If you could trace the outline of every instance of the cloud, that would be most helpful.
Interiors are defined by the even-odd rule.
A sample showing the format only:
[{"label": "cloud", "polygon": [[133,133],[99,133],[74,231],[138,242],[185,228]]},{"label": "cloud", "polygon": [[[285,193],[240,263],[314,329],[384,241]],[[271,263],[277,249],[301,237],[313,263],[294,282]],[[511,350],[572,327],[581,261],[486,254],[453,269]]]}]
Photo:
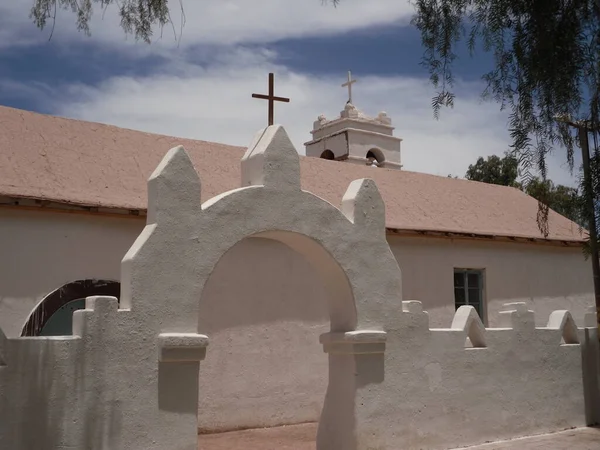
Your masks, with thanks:
[{"label": "cloud", "polygon": [[[75,17],[68,11],[60,11],[50,51],[66,51],[77,43],[91,44],[104,51],[126,52],[132,56],[161,55],[163,62],[153,68],[151,75],[110,77],[96,87],[83,84],[64,86],[24,85],[13,80],[5,81],[0,86],[14,95],[34,98],[44,109],[61,115],[153,132],[247,146],[254,133],[266,122],[266,103],[251,98],[250,93],[266,91],[266,73],[276,71],[276,90],[279,95],[291,97],[292,103],[276,105],[276,120],[286,126],[300,153],[304,152],[303,143],[309,140],[312,123],[320,112],[331,118],[338,115],[346,100],[342,84],[345,73],[336,78],[293,71],[277,60],[277,55],[265,48],[266,43],[292,37],[324,36],[395,23],[406,23],[414,11],[409,2],[393,0],[343,0],[338,8],[323,4],[322,0],[210,0],[196,1],[184,0],[186,23],[179,50],[171,32],[166,30],[163,38],[149,46],[124,37],[115,7],[109,8],[104,16],[97,11],[93,18],[91,40],[75,29]],[[434,120],[430,104],[433,90],[427,80],[400,76],[384,77],[375,75],[377,67],[371,73],[355,74],[361,79],[355,89],[355,104],[371,116],[386,109],[396,127],[396,135],[402,138],[402,161],[406,169],[443,175],[463,176],[468,166],[480,156],[503,153],[509,146],[506,115],[493,103],[480,103],[479,96],[482,87],[478,82],[458,85],[458,98],[454,109],[444,111],[439,121]],[[49,30],[39,32],[28,17],[32,1],[0,0],[0,48],[38,44],[47,40]],[[550,174],[557,182],[572,183],[560,151],[550,159]],[[178,29],[180,17],[173,12],[174,26]]]},{"label": "cloud", "polygon": [[[209,65],[191,64],[181,60],[163,67],[159,74],[137,77],[113,77],[97,86],[79,85],[64,86],[46,100],[59,115],[157,133],[243,146],[248,145],[255,132],[266,124],[267,102],[251,98],[251,93],[265,93],[267,86],[267,72],[276,72],[275,86],[276,95],[291,97],[291,104],[275,104],[275,121],[284,125],[300,153],[304,153],[304,142],[309,140],[313,121],[322,113],[331,118],[338,116],[347,99],[347,92],[340,86],[345,77],[317,76],[296,72],[276,62],[276,55],[268,51],[256,52],[238,48],[222,51],[217,61]],[[478,95],[482,86],[477,83],[458,85],[458,98],[454,110],[443,110],[441,120],[434,120],[430,104],[433,90],[426,79],[403,77],[386,77],[355,73],[359,80],[353,91],[354,103],[367,114],[374,115],[384,109],[392,118],[396,135],[402,138],[402,161],[406,170],[425,172],[445,176],[449,174],[463,176],[468,166],[480,156],[503,153],[508,148],[510,139],[506,130],[507,119],[495,103],[482,103]],[[565,182],[569,178],[553,159],[550,173],[558,182]]]},{"label": "cloud", "polygon": [[[287,38],[313,36],[323,36],[385,25],[406,23],[415,10],[408,1],[388,0],[342,0],[338,7],[333,7],[331,2],[320,0],[182,0],[184,14],[180,11],[179,2],[172,0],[170,4],[173,24],[155,32],[155,41],[152,46],[136,45],[133,37],[126,38],[121,28],[117,5],[113,4],[104,11],[96,6],[90,26],[94,42],[113,46],[115,50],[136,53],[163,52],[178,46],[186,48],[198,45],[227,45],[243,43],[267,43]],[[28,16],[34,0],[0,0],[0,48],[21,45],[30,45],[47,41],[52,26],[40,33]],[[71,11],[59,10],[53,37],[54,42],[65,44],[90,40],[84,34],[76,30],[75,17]]]}]

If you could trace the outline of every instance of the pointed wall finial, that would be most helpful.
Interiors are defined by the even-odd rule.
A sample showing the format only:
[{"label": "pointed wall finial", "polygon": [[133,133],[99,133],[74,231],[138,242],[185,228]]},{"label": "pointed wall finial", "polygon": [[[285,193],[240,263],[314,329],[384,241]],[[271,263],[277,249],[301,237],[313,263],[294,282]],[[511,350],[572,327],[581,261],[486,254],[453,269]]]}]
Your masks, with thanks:
[{"label": "pointed wall finial", "polygon": [[242,187],[261,185],[269,187],[300,189],[300,169],[299,156],[286,131],[281,125],[274,125],[266,128],[256,134],[254,140],[248,148],[241,162],[242,182]]},{"label": "pointed wall finial", "polygon": [[341,210],[346,217],[356,225],[370,229],[372,233],[377,233],[385,235],[385,205],[374,181],[370,179],[360,179],[352,182],[343,197],[342,201]]},{"label": "pointed wall finial", "polygon": [[148,185],[148,216],[147,223],[158,223],[162,221],[177,221],[180,214],[197,214],[201,212],[201,185],[199,177],[188,155],[182,146],[178,146],[169,151],[149,178]]},{"label": "pointed wall finial", "polygon": [[548,329],[560,330],[565,344],[578,344],[579,342],[578,329],[576,324],[569,311],[567,310],[558,310],[551,313],[547,326]]},{"label": "pointed wall finial", "polygon": [[463,331],[471,341],[473,347],[480,348],[486,347],[485,331],[486,331],[482,321],[474,307],[466,305],[458,308],[454,316],[451,329]]}]

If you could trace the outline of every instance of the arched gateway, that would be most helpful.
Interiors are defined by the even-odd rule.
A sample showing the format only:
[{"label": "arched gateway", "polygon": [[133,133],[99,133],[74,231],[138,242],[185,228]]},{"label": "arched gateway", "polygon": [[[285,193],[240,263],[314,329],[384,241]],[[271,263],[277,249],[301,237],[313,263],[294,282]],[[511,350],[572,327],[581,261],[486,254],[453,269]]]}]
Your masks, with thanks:
[{"label": "arched gateway", "polygon": [[[384,204],[372,180],[357,180],[348,187],[340,209],[308,192],[301,190],[299,158],[283,127],[271,126],[257,134],[242,160],[242,188],[218,196],[200,205],[201,188],[197,173],[182,148],[172,149],[151,177],[149,184],[148,224],[123,261],[121,306],[144,310],[145,328],[159,330],[163,372],[175,378],[178,365],[196,350],[200,358],[204,356],[200,349],[211,337],[203,338],[203,330],[198,328],[199,301],[204,286],[221,257],[238,242],[251,236],[276,240],[304,255],[322,277],[329,301],[331,331],[321,338],[329,359],[330,380],[319,428],[319,448],[352,450],[355,431],[355,418],[361,414],[355,398],[361,386],[382,379],[384,372],[360,375],[360,357],[383,357],[385,337],[384,322],[401,313],[401,279],[398,265],[386,241]],[[185,388],[188,394],[194,389],[191,375]],[[186,434],[195,432],[196,424],[190,424]],[[171,362],[171,354],[176,354],[175,362]]]},{"label": "arched gateway", "polygon": [[[73,336],[8,339],[0,332],[0,396],[7,400],[0,403],[0,439],[7,448],[22,450],[33,448],[103,448],[135,450],[197,450],[198,406],[200,361],[205,358],[210,337],[200,328],[199,310],[203,289],[221,257],[240,240],[255,237],[277,240],[305,256],[322,278],[327,293],[331,330],[320,338],[329,359],[329,382],[320,419],[316,448],[323,450],[352,450],[374,433],[368,428],[372,415],[372,393],[383,383],[386,331],[396,329],[402,312],[400,270],[386,241],[384,204],[373,181],[361,179],[350,184],[339,208],[301,189],[299,156],[281,126],[271,126],[258,133],[242,160],[242,187],[201,204],[201,185],[196,171],[182,146],[170,150],[148,181],[148,223],[122,261],[120,305],[114,296],[88,296],[85,308],[73,313]],[[36,424],[36,433],[30,433],[31,422]]]}]

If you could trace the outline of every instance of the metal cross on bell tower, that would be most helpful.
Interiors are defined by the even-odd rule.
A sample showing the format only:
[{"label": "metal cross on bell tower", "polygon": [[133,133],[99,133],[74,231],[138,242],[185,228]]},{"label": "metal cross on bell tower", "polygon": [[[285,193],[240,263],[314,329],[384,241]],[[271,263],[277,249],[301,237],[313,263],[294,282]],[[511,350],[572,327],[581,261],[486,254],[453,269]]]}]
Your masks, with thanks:
[{"label": "metal cross on bell tower", "polygon": [[353,84],[358,81],[357,80],[353,80],[351,75],[351,71],[348,71],[348,79],[346,83],[342,84],[342,87],[347,87],[348,89],[348,94],[349,96],[348,103],[352,104],[352,84]]},{"label": "metal cross on bell tower", "polygon": [[269,78],[268,95],[260,94],[252,94],[252,97],[255,98],[268,100],[268,124],[269,126],[273,125],[274,113],[274,102],[277,101],[289,103],[291,99],[287,98],[279,97],[274,96],[274,74],[269,72]]}]

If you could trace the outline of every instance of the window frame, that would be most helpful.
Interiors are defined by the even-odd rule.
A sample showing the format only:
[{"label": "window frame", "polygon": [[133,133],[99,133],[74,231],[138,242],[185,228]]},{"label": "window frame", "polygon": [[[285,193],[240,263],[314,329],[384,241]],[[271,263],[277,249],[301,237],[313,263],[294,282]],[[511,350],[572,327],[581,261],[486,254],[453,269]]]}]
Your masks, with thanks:
[{"label": "window frame", "polygon": [[[456,286],[455,277],[458,273],[463,276],[463,284],[462,288],[464,291],[464,305],[474,306],[484,324],[487,325],[486,288],[485,278],[486,272],[484,268],[467,268],[455,267],[453,271],[453,293],[455,310],[458,309],[457,304],[456,290],[462,287]],[[479,300],[479,311],[477,311],[477,307],[471,303],[469,303],[469,294],[468,275],[470,274],[474,274],[478,276],[478,287],[480,299]]]}]

